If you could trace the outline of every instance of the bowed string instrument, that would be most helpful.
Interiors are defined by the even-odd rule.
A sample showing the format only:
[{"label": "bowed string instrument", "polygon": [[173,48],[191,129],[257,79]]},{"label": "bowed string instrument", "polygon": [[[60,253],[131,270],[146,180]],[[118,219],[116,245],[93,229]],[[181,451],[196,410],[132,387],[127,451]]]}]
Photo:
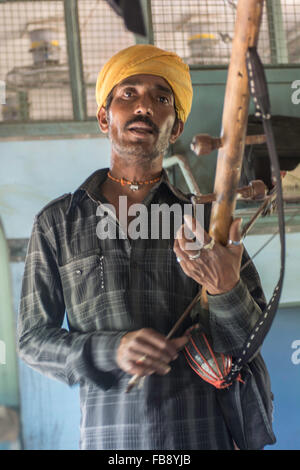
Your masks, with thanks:
[{"label": "bowed string instrument", "polygon": [[[221,138],[213,140],[206,136],[195,136],[192,143],[195,153],[201,154],[201,148],[204,153],[218,146],[218,153],[213,195],[197,195],[193,198],[195,203],[212,202],[209,233],[214,240],[226,246],[229,238],[229,231],[236,205],[237,196],[239,192],[238,186],[240,179],[245,143],[260,143],[266,141],[271,165],[274,187],[266,196],[259,182],[255,182],[248,187],[242,189],[242,194],[249,191],[258,199],[262,196],[264,200],[262,205],[250,221],[242,230],[242,237],[244,237],[258,217],[275,201],[277,206],[281,251],[280,258],[281,262],[279,278],[270,301],[253,328],[237,357],[233,358],[231,364],[218,379],[218,388],[226,388],[238,377],[242,368],[257,352],[270,328],[278,307],[284,276],[285,254],[285,240],[284,211],[280,170],[271,123],[271,116],[269,96],[263,67],[257,52],[257,45],[263,9],[264,0],[238,0],[236,11],[234,35],[226,85],[222,119]],[[249,104],[251,95],[256,108],[256,114],[261,117],[264,130],[264,136],[246,136],[248,120]],[[172,337],[182,322],[190,313],[193,307],[200,301],[202,308],[208,310],[206,291],[202,288],[167,335],[167,340]],[[129,382],[127,392],[143,380],[137,376],[133,376]],[[190,350],[187,344],[186,351]]]}]

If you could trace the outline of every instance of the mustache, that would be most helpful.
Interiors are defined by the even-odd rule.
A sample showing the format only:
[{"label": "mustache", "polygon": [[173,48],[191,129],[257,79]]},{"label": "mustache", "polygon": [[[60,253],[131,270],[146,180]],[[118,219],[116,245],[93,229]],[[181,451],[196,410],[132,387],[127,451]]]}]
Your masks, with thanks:
[{"label": "mustache", "polygon": [[159,133],[159,128],[153,123],[149,117],[145,116],[138,116],[127,122],[124,127],[125,130],[129,128],[132,124],[139,122],[142,122],[146,124],[150,127],[152,128],[152,129],[155,133]]}]

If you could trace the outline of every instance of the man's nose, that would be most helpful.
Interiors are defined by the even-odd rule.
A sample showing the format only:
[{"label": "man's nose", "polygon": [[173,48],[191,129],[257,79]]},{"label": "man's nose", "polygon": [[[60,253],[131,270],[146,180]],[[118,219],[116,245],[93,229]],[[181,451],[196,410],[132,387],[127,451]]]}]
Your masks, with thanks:
[{"label": "man's nose", "polygon": [[144,115],[153,116],[153,104],[151,98],[144,95],[142,96],[140,96],[136,105],[135,114],[140,114]]}]

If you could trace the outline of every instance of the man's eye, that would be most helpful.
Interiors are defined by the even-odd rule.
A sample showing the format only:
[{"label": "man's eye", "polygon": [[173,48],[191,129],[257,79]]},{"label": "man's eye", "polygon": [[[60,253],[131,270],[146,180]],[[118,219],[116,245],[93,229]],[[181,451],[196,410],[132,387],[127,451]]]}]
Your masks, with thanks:
[{"label": "man's eye", "polygon": [[128,90],[125,90],[123,94],[126,98],[128,98],[132,96],[133,95],[132,91]]},{"label": "man's eye", "polygon": [[159,101],[164,104],[168,104],[169,103],[169,99],[167,97],[163,96],[159,96]]}]

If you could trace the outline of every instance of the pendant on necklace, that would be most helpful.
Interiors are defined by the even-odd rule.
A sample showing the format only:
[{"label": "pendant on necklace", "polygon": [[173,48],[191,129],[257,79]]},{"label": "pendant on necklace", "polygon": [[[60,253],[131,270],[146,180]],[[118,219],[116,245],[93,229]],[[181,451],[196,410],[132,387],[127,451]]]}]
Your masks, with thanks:
[{"label": "pendant on necklace", "polygon": [[131,183],[133,184],[129,184],[131,185],[129,186],[132,191],[136,191],[140,189],[139,188],[138,184],[137,184]]}]

